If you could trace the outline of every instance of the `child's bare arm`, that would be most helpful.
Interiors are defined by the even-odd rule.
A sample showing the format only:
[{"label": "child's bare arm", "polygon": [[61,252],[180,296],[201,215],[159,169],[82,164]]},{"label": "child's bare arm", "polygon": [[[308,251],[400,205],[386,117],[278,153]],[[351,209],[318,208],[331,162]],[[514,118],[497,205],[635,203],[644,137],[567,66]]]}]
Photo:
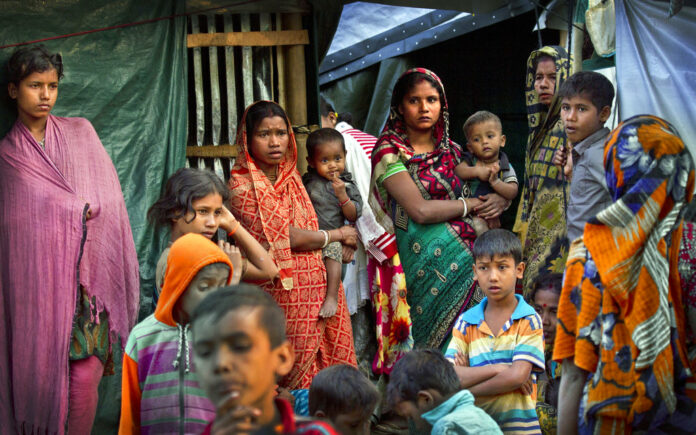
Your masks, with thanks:
[{"label": "child's bare arm", "polygon": [[482,382],[472,386],[468,390],[475,396],[488,396],[507,393],[522,387],[529,377],[532,369],[532,364],[527,361],[519,360],[513,362],[512,365],[506,367],[499,373]]},{"label": "child's bare arm", "polygon": [[517,196],[518,190],[518,184],[515,182],[503,182],[500,178],[496,178],[493,182],[490,183],[493,190],[497,193],[504,198],[508,200],[513,200]]},{"label": "child's bare arm", "polygon": [[470,167],[466,162],[462,162],[456,166],[454,170],[456,175],[462,180],[466,180],[481,179],[483,182],[487,179],[489,172],[486,167],[475,165]]},{"label": "child's bare arm", "polygon": [[243,280],[250,280],[254,281],[267,280],[272,281],[278,276],[279,271],[270,255],[258,241],[241,225],[227,208],[223,207],[222,216],[220,222],[220,227],[228,233],[234,230],[232,237],[237,245],[243,250],[249,263],[242,277]]},{"label": "child's bare arm", "polygon": [[341,211],[343,215],[347,220],[351,222],[355,222],[358,218],[357,213],[357,208],[350,198],[347,192],[345,182],[338,177],[340,176],[336,173],[331,181],[335,193],[341,205]]},{"label": "child's bare arm", "polygon": [[357,221],[357,209],[355,205],[352,201],[348,200],[347,202],[342,202],[341,210],[343,215],[348,221],[353,222]]},{"label": "child's bare arm", "polygon": [[508,367],[500,363],[482,366],[472,367],[456,366],[454,367],[460,382],[460,387],[471,390],[472,387],[482,383],[496,376]]}]

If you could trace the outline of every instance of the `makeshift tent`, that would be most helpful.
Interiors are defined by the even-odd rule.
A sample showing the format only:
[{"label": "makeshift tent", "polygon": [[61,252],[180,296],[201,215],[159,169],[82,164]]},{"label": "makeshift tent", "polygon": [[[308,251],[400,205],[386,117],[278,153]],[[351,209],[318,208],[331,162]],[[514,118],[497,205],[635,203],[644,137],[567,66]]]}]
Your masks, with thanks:
[{"label": "makeshift tent", "polygon": [[[532,30],[536,23],[533,4],[527,1],[513,1],[493,10],[465,12],[461,11],[403,8],[360,2],[345,5],[334,41],[320,67],[320,91],[339,112],[352,112],[355,126],[375,135],[379,134],[388,114],[391,92],[398,76],[409,67],[422,66],[435,71],[443,80],[450,108],[450,135],[458,143],[465,143],[462,127],[467,117],[478,110],[490,110],[501,118],[507,139],[505,150],[518,174],[522,178],[528,128],[523,90],[527,57],[538,45],[538,37]],[[545,44],[559,44],[558,31],[544,30],[540,33]],[[503,217],[503,225],[511,228],[516,208],[514,203]],[[345,28],[348,35],[341,35]]]},{"label": "makeshift tent", "polygon": [[675,16],[669,17],[669,6],[666,2],[644,0],[638,1],[618,0],[616,4],[616,30],[618,95],[620,118],[624,119],[637,114],[654,114],[664,118],[674,124],[692,154],[696,156],[696,66],[696,2],[687,2]]}]

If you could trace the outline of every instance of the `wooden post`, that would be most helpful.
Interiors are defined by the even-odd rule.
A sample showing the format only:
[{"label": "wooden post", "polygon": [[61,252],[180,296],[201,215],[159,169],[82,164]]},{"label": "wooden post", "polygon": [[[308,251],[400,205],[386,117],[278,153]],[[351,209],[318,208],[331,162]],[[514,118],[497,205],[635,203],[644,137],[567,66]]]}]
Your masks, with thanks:
[{"label": "wooden post", "polygon": [[[308,121],[306,108],[307,104],[305,56],[303,44],[295,46],[285,46],[280,49],[284,52],[285,69],[286,101],[285,109],[293,125],[306,125]],[[299,171],[302,175],[306,170],[307,166],[306,159],[307,154],[305,146],[306,140],[306,135],[297,135],[298,160],[297,165]],[[289,30],[302,30],[302,16],[298,13],[291,14],[283,14],[282,19],[284,29]]]},{"label": "wooden post", "polygon": [[[278,81],[278,96],[277,102],[284,108],[286,107],[286,103],[285,64],[285,50],[281,47],[276,47],[276,54]],[[276,16],[276,31],[280,31],[282,28],[282,20],[281,15],[279,12]]]}]

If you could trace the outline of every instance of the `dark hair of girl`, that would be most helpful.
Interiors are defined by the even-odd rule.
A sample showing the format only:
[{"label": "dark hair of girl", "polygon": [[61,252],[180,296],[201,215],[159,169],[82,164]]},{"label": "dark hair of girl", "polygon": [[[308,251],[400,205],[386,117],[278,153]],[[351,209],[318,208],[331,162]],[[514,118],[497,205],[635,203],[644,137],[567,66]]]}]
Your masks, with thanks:
[{"label": "dark hair of girl", "polygon": [[156,226],[172,226],[172,219],[182,218],[188,211],[193,212],[192,222],[196,215],[192,203],[210,194],[215,193],[221,195],[224,204],[229,200],[230,194],[226,184],[215,174],[208,170],[192,168],[180,168],[167,180],[164,193],[149,209],[147,213],[148,222]]},{"label": "dark hair of girl", "polygon": [[533,290],[529,296],[529,300],[533,302],[537,292],[540,290],[548,290],[560,295],[562,291],[563,281],[563,273],[551,273],[544,275],[533,284]]},{"label": "dark hair of girl", "polygon": [[335,110],[333,106],[323,97],[321,97],[320,102],[320,113],[322,117],[327,117],[331,112],[335,112]]},{"label": "dark hair of girl", "polygon": [[287,130],[291,129],[289,124],[288,126],[287,115],[281,106],[274,102],[262,101],[254,104],[249,108],[246,117],[246,131],[247,137],[251,137],[258,126],[263,119],[270,117],[280,116],[285,121]]},{"label": "dark hair of girl", "polygon": [[55,53],[50,53],[43,44],[21,48],[15,51],[9,60],[7,65],[9,82],[17,86],[24,78],[37,71],[41,73],[55,68],[59,81],[63,76],[63,66],[61,54]]},{"label": "dark hair of girl", "polygon": [[393,107],[397,107],[402,103],[404,96],[418,84],[424,80],[430,83],[438,92],[441,103],[443,105],[444,98],[439,83],[432,77],[426,74],[419,72],[415,72],[401,77],[395,85],[392,96],[391,105]]}]

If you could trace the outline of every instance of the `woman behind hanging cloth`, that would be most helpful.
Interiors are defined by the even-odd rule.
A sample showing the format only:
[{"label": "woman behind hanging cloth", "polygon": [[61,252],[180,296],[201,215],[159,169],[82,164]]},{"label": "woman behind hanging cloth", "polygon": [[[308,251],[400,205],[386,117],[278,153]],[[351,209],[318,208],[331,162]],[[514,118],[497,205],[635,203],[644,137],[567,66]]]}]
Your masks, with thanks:
[{"label": "woman behind hanging cloth", "polygon": [[64,118],[51,115],[63,69],[61,57],[47,52],[42,45],[19,49],[9,61],[10,83],[7,90],[17,103],[18,119],[0,145],[0,259],[2,290],[0,317],[4,325],[0,337],[0,418],[4,433],[64,433],[89,433],[96,413],[98,382],[111,361],[111,348],[120,336],[123,344],[137,317],[139,293],[138,263],[128,217],[116,171],[91,124],[85,118]]},{"label": "woman behind hanging cloth", "polygon": [[685,299],[678,269],[685,205],[691,201],[694,190],[694,163],[674,127],[656,116],[640,115],[622,122],[610,135],[605,146],[606,181],[614,203],[586,223],[582,238],[573,243],[570,250],[558,312],[558,325],[553,356],[555,361],[563,361],[563,376],[560,390],[558,427],[570,428],[577,427],[595,433],[628,433],[632,431],[651,433],[692,433],[696,427],[696,356],[689,352],[689,340],[694,340],[685,313]]},{"label": "woman behind hanging cloth", "polygon": [[523,259],[527,264],[522,284],[525,297],[527,297],[537,280],[543,276],[553,273],[563,273],[568,248],[565,212],[569,182],[564,180],[562,171],[553,165],[552,158],[555,151],[566,146],[566,138],[563,123],[560,117],[560,100],[555,96],[562,83],[571,74],[568,56],[563,48],[556,46],[548,46],[532,52],[528,58],[525,91],[529,131],[525,162],[525,180],[513,230],[520,237],[523,248]]},{"label": "woman behind hanging cloth", "polygon": [[[379,353],[376,360],[388,370],[398,356],[412,347],[441,347],[449,336],[452,324],[460,312],[477,303],[482,297],[474,285],[471,249],[475,236],[469,215],[477,208],[491,206],[499,216],[506,200],[499,201],[493,206],[477,198],[469,198],[469,188],[454,173],[454,168],[461,160],[462,148],[448,138],[449,112],[442,83],[434,73],[421,67],[406,71],[399,79],[393,92],[389,119],[372,153],[372,178],[370,204],[379,223],[396,236],[399,256],[405,273],[405,287],[396,289],[388,286],[375,287],[377,292],[373,301],[377,311]],[[379,283],[404,280],[396,273]]]}]

